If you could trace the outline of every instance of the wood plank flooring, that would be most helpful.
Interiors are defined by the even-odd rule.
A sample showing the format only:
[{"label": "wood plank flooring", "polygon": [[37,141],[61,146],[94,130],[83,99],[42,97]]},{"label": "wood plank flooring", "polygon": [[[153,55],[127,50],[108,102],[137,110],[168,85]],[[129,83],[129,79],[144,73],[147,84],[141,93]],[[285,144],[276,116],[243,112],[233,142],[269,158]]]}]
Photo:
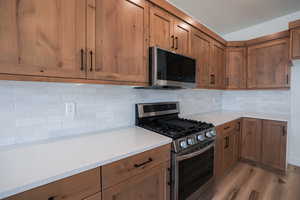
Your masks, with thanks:
[{"label": "wood plank flooring", "polygon": [[300,170],[298,167],[290,166],[289,167],[286,175],[279,175],[269,171],[244,163],[240,163],[217,185],[215,193],[212,200],[300,200]]}]

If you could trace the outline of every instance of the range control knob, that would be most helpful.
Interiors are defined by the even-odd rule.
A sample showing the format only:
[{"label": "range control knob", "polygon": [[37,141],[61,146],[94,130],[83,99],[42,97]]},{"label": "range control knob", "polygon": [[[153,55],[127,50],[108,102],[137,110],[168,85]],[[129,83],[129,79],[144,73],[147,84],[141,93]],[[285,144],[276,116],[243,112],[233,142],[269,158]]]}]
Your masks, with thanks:
[{"label": "range control knob", "polygon": [[180,143],[180,147],[184,149],[187,148],[187,142],[185,141],[181,141]]},{"label": "range control knob", "polygon": [[212,137],[216,136],[216,132],[213,130],[211,130],[210,133],[210,135],[214,136]]},{"label": "range control knob", "polygon": [[210,132],[206,132],[205,135],[208,139],[209,138],[213,137]]},{"label": "range control knob", "polygon": [[201,134],[197,136],[197,140],[200,141],[204,141],[205,140],[205,136],[202,134]]},{"label": "range control knob", "polygon": [[195,143],[193,138],[188,138],[187,141],[188,145],[193,145]]}]

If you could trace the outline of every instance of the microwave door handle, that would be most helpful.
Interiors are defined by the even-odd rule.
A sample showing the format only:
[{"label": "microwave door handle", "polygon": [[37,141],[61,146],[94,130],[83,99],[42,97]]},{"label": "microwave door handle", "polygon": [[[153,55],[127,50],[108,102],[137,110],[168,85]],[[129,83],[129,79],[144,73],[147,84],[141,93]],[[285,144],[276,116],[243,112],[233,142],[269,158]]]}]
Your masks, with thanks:
[{"label": "microwave door handle", "polygon": [[203,153],[214,146],[215,144],[215,142],[212,143],[208,146],[203,149],[199,150],[200,151],[192,152],[192,153],[180,156],[179,155],[176,159],[176,161],[182,161],[193,157],[199,155]]}]

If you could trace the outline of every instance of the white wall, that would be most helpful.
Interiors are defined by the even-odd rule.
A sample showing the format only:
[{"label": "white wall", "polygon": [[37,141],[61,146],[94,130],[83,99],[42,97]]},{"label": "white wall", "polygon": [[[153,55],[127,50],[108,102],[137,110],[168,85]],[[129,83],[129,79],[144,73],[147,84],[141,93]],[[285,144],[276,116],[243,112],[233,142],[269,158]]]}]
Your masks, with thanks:
[{"label": "white wall", "polygon": [[290,134],[289,141],[290,145],[289,146],[289,159],[290,163],[300,166],[300,61],[295,61],[294,63],[294,67],[292,68],[291,87],[291,124],[289,134]]},{"label": "white wall", "polygon": [[[0,135],[0,146],[36,141],[72,135],[85,134],[97,131],[105,130],[134,125],[134,104],[142,102],[173,101],[180,101],[181,105],[181,110],[183,114],[194,114],[204,112],[208,112],[221,109],[221,91],[203,90],[187,90],[169,91],[147,90],[137,90],[127,86],[91,85],[52,83],[0,81],[0,122],[1,126]],[[75,103],[76,107],[76,112],[74,117],[65,115],[65,103]]]},{"label": "white wall", "polygon": [[[258,109],[265,110],[270,110],[273,104],[275,107],[274,112],[286,112],[290,114],[291,118],[289,125],[288,152],[288,159],[289,163],[300,166],[300,103],[300,62],[294,62],[294,66],[292,69],[291,90],[287,91],[266,91],[267,96],[264,103],[263,103],[265,94],[259,91],[239,92],[231,91],[233,92],[224,92],[223,104],[223,108],[233,108],[235,103],[241,110],[246,109],[256,110]],[[288,29],[288,22],[295,20],[300,19],[300,11],[284,16],[244,29],[224,35],[224,38],[228,40],[246,40],[282,31]],[[254,100],[263,104],[256,105],[250,102]]]},{"label": "white wall", "polygon": [[247,40],[266,35],[286,30],[288,29],[288,23],[295,20],[300,19],[300,11],[296,12],[288,15],[273,19],[274,20],[267,21],[263,23],[252,26],[235,32],[229,33],[223,36],[225,39],[230,41],[235,40]]}]

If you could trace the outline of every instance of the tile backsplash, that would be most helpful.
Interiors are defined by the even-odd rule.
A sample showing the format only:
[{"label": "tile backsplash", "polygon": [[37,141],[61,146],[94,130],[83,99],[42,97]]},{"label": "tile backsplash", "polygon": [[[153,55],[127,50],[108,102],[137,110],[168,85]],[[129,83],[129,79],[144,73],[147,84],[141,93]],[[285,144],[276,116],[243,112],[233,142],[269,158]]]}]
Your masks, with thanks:
[{"label": "tile backsplash", "polygon": [[291,103],[290,90],[258,90],[260,91],[252,90],[247,91],[224,91],[222,97],[222,109],[227,110],[239,111],[248,112],[264,113],[271,114],[277,114],[290,115],[290,105]]},{"label": "tile backsplash", "polygon": [[[135,112],[134,111],[134,104],[142,102],[180,101],[181,111],[184,114],[193,114],[220,110],[222,106],[222,91],[212,90],[182,90],[172,91],[150,90],[136,90],[129,86],[92,85],[54,83],[24,82],[6,81],[0,81],[0,121],[1,125],[0,140],[0,146],[31,142],[73,135],[84,134],[99,131],[134,125]],[[70,106],[66,111],[66,104]]]},{"label": "tile backsplash", "polygon": [[[0,121],[1,125],[0,136],[0,146],[32,142],[68,136],[85,134],[122,127],[126,127],[134,125],[135,117],[134,103],[169,101],[180,101],[181,114],[193,114],[210,112],[223,109],[228,110],[252,112],[276,114],[290,114],[290,91],[275,90],[257,91],[230,91],[208,90],[197,89],[193,90],[178,90],[174,91],[158,90],[138,90],[128,86],[94,85],[52,83],[0,81]],[[66,110],[66,104],[70,106]]]}]

